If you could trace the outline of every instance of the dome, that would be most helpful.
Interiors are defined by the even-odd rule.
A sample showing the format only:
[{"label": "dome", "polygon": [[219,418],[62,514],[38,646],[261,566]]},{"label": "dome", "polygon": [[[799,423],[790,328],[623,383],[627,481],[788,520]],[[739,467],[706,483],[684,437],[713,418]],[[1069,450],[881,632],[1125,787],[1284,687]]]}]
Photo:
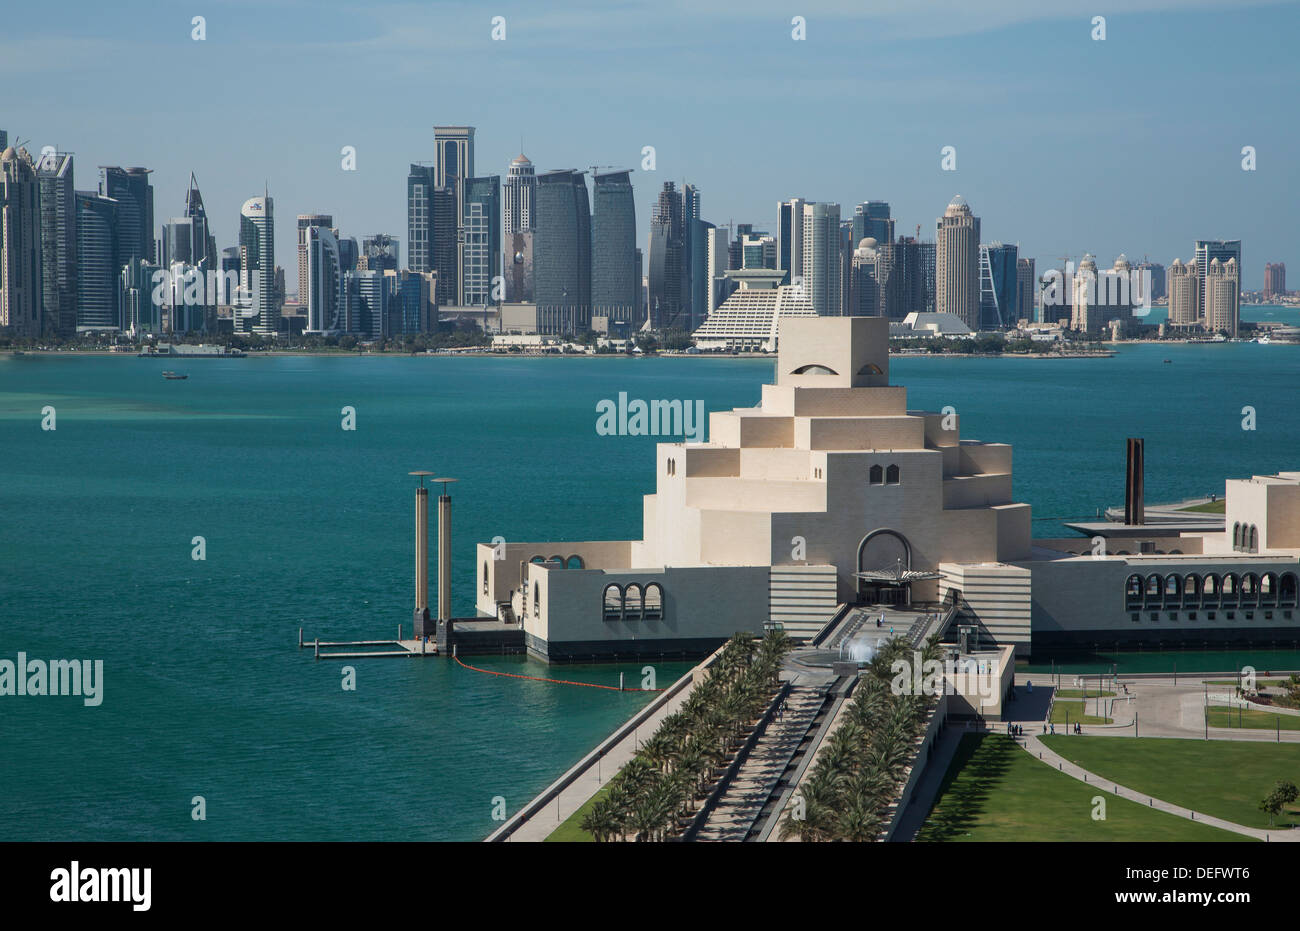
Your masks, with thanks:
[{"label": "dome", "polygon": [[1211,267],[1219,266],[1222,264],[1216,256],[1210,263]]},{"label": "dome", "polygon": [[945,216],[953,216],[970,215],[971,211],[969,206],[964,198],[960,195],[956,195],[949,204],[945,212]]},{"label": "dome", "polygon": [[3,153],[0,153],[0,161],[11,161],[16,158],[16,150],[11,146],[4,149]]},{"label": "dome", "polygon": [[872,237],[865,237],[859,242],[858,249],[876,249],[878,245],[877,240]]},{"label": "dome", "polygon": [[1175,258],[1171,266],[1171,267],[1182,267],[1183,265],[1180,258]]},{"label": "dome", "polygon": [[513,166],[523,166],[532,164],[530,160],[522,153],[513,159],[510,164]]},{"label": "dome", "polygon": [[1085,253],[1080,263],[1080,268],[1087,267],[1095,268],[1095,257],[1090,253]]}]

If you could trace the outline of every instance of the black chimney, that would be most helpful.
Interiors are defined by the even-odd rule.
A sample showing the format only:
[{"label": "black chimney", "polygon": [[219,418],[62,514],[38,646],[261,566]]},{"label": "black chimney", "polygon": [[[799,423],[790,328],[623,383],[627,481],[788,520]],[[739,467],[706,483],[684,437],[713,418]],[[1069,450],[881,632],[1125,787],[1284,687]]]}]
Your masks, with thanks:
[{"label": "black chimney", "polygon": [[1144,466],[1144,442],[1142,438],[1127,438],[1126,482],[1125,487],[1125,525],[1145,525],[1143,484]]}]

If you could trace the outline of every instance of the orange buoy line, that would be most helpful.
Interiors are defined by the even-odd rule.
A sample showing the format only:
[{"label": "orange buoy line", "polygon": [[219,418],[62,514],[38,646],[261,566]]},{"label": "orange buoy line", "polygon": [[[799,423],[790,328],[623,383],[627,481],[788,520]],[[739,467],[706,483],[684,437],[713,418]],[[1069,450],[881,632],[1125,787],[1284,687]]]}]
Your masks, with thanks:
[{"label": "orange buoy line", "polygon": [[524,675],[493,671],[469,665],[460,660],[458,656],[453,655],[453,659],[464,668],[491,675],[517,678],[578,686],[588,687],[615,691],[638,692],[662,692],[666,689],[619,688],[614,686]]}]

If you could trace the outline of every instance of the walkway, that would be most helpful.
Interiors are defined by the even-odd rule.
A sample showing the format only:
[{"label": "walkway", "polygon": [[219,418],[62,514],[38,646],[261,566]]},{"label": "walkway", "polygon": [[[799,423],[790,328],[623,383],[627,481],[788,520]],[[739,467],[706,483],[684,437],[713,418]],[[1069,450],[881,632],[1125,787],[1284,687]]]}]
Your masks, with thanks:
[{"label": "walkway", "polygon": [[773,793],[792,756],[806,735],[824,700],[824,689],[806,686],[794,686],[787,697],[784,711],[779,719],[773,719],[741,765],[735,777],[695,838],[699,842],[740,841],[745,840],[755,820]]},{"label": "walkway", "polygon": [[1300,829],[1280,829],[1268,830],[1248,827],[1175,805],[1117,784],[1086,770],[1067,760],[1044,745],[1038,735],[1027,734],[1022,743],[1026,750],[1046,764],[1056,766],[1060,772],[1126,799],[1171,814],[1259,840],[1300,842]]}]

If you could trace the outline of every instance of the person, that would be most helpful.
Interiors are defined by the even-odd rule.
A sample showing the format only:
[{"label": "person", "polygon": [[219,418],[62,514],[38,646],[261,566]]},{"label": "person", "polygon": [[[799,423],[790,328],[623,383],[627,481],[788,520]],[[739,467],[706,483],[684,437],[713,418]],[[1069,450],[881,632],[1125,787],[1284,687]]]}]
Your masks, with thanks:
[{"label": "person", "polygon": [[1053,722],[1051,725],[1050,723],[1050,729],[1051,735],[1055,735],[1054,724]]}]

